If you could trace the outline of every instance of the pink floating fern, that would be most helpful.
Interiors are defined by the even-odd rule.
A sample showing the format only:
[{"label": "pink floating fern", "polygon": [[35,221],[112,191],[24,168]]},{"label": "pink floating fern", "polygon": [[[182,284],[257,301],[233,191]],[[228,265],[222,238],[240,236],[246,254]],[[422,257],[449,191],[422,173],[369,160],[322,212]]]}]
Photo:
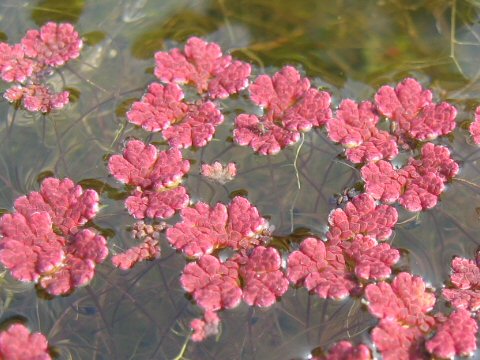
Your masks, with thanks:
[{"label": "pink floating fern", "polygon": [[21,324],[14,324],[9,326],[7,330],[0,332],[0,358],[7,360],[51,360],[48,349],[48,342],[45,336],[40,333],[31,333],[28,328]]},{"label": "pink floating fern", "polygon": [[282,296],[288,289],[289,283],[281,268],[281,258],[278,250],[271,248],[266,248],[262,246],[256,246],[248,256],[237,256],[231,259],[239,264],[239,272],[243,280],[243,299],[248,305],[253,306],[268,307],[274,304],[278,298]]},{"label": "pink floating fern", "polygon": [[65,294],[87,283],[93,278],[96,265],[103,262],[107,255],[108,251],[105,238],[88,229],[81,228],[87,221],[93,218],[98,210],[98,194],[92,190],[83,191],[80,186],[76,185],[69,179],[46,178],[42,183],[41,190],[19,198],[15,202],[16,213],[6,214],[0,219],[0,233],[4,236],[0,241],[0,260],[6,268],[10,269],[14,277],[22,281],[35,281],[48,292],[53,295]]},{"label": "pink floating fern", "polygon": [[302,78],[297,70],[288,65],[271,77],[267,75],[260,75],[249,88],[251,100],[257,105],[265,108],[265,114],[259,118],[255,115],[241,114],[236,118],[234,134],[235,141],[241,145],[248,145],[260,154],[271,155],[278,153],[281,149],[298,141],[300,131],[308,131],[313,127],[323,126],[332,116],[330,108],[331,97],[327,92],[319,91],[310,87],[310,81],[306,78]]},{"label": "pink floating fern", "polygon": [[365,163],[382,159],[391,160],[399,153],[395,139],[389,133],[377,129],[376,125],[379,119],[376,113],[374,105],[368,101],[357,104],[353,100],[347,99],[342,101],[336,113],[334,118],[328,120],[326,125],[330,139],[343,145],[346,149],[346,155],[348,159],[354,163]]},{"label": "pink floating fern", "polygon": [[376,205],[374,199],[369,194],[361,194],[347,203],[344,209],[338,208],[332,211],[329,216],[329,223],[330,227],[327,236],[330,240],[334,241],[352,239],[358,234],[368,235],[380,241],[385,240],[390,236],[395,225],[398,219],[398,214],[395,208],[385,205]]},{"label": "pink floating fern", "polygon": [[201,173],[202,175],[212,181],[222,184],[222,185],[234,179],[236,175],[237,171],[235,163],[231,162],[223,166],[220,162],[216,161],[211,164],[202,164]]},{"label": "pink floating fern", "polygon": [[57,93],[47,86],[39,84],[31,84],[26,86],[18,85],[12,87],[4,93],[4,97],[7,101],[12,102],[22,101],[24,108],[32,112],[39,111],[43,113],[47,113],[55,109],[60,109],[69,103],[69,91],[64,91]]},{"label": "pink floating fern", "polygon": [[171,228],[167,229],[167,240],[176,248],[183,251],[188,257],[199,257],[205,254],[209,254],[215,249],[227,247],[235,249],[248,249],[257,244],[268,224],[266,220],[259,214],[257,208],[251,205],[247,198],[240,197],[235,197],[228,207],[222,204],[218,203],[212,208],[207,204],[200,202],[196,204],[193,208],[187,208],[181,211],[182,221]]},{"label": "pink floating fern", "polygon": [[222,309],[228,309],[236,307],[240,302],[242,295],[242,291],[239,284],[238,266],[237,262],[229,261],[222,263],[215,257],[210,255],[204,255],[198,261],[187,264],[184,269],[180,280],[183,288],[192,295],[198,305],[206,311],[216,311]]},{"label": "pink floating fern", "polygon": [[203,341],[206,338],[213,335],[217,335],[219,332],[220,319],[215,311],[206,311],[203,319],[195,319],[191,321],[190,325],[191,329],[192,327],[193,333],[191,337],[192,341],[197,342]]},{"label": "pink floating fern", "polygon": [[480,269],[475,261],[458,257],[455,257],[452,261],[452,274],[450,278],[452,286],[443,290],[443,297],[450,301],[453,306],[458,309],[466,309],[470,311],[477,311],[480,307]]},{"label": "pink floating fern", "polygon": [[319,357],[313,357],[312,360],[371,360],[372,358],[370,350],[366,345],[360,344],[356,346],[352,345],[349,341],[340,341],[331,347],[328,352],[328,355]]},{"label": "pink floating fern", "polygon": [[125,202],[127,209],[131,215],[138,219],[142,219],[146,217],[157,218],[169,218],[177,211],[186,207],[190,199],[185,188],[179,185],[183,176],[189,171],[190,165],[188,161],[183,159],[181,152],[177,149],[170,149],[166,151],[158,151],[155,146],[136,140],[132,140],[127,143],[122,155],[113,155],[109,160],[108,168],[111,174],[118,180],[128,185],[138,186]]},{"label": "pink floating fern", "polygon": [[432,94],[430,90],[424,90],[421,85],[414,78],[406,78],[394,88],[387,86],[381,87],[375,96],[375,100],[379,111],[384,115],[392,120],[398,127],[397,134],[401,137],[419,140],[430,140],[434,139],[438,136],[446,135],[452,132],[456,125],[455,119],[457,112],[455,107],[445,102],[436,105],[432,100]]},{"label": "pink floating fern", "polygon": [[147,92],[139,102],[135,102],[127,113],[127,117],[131,123],[141,126],[148,131],[162,131],[162,134],[171,146],[179,148],[187,148],[191,146],[202,147],[206,145],[212,138],[216,131],[216,127],[223,122],[223,116],[214,103],[208,101],[195,104],[188,104],[183,101],[184,94],[180,87],[175,84],[162,85],[157,83],[153,83],[148,88]]},{"label": "pink floating fern", "polygon": [[305,286],[309,290],[316,292],[320,298],[326,298],[341,299],[347,297],[356,284],[346,267],[345,260],[340,247],[326,245],[323,241],[313,238],[307,238],[300,244],[300,249],[291,253],[288,258],[287,273],[287,277],[292,283]]},{"label": "pink floating fern", "polygon": [[164,82],[189,83],[195,86],[197,90],[200,94],[207,93],[210,98],[214,99],[218,98],[223,99],[244,89],[248,84],[248,78],[252,69],[249,64],[239,61],[233,61],[231,56],[223,56],[221,49],[217,43],[209,43],[197,37],[192,37],[188,40],[183,52],[176,48],[168,52],[157,52],[155,55],[156,66],[155,67],[155,76]]},{"label": "pink floating fern", "polygon": [[35,63],[33,60],[26,57],[23,47],[19,44],[11,45],[4,43],[0,43],[0,77],[7,82],[16,82],[23,83],[26,79],[32,75]]},{"label": "pink floating fern", "polygon": [[446,321],[439,326],[434,337],[426,342],[426,349],[433,355],[440,358],[445,358],[452,359],[456,356],[471,356],[477,348],[476,341],[478,326],[476,322],[470,315],[468,311],[461,309],[451,314]]}]

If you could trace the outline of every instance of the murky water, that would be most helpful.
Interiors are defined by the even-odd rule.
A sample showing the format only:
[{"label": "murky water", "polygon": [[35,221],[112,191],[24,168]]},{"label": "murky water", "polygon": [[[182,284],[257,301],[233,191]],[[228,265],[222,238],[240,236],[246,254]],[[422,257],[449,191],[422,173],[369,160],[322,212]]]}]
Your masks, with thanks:
[{"label": "murky water", "polygon": [[[138,99],[153,79],[153,52],[180,44],[193,34],[218,43],[237,57],[252,63],[255,72],[273,73],[286,63],[297,66],[318,85],[332,93],[335,105],[344,97],[362,100],[371,98],[379,86],[412,76],[429,85],[440,99],[450,101],[460,110],[454,135],[439,142],[451,147],[455,159],[461,162],[461,178],[480,185],[480,152],[473,146],[462,123],[469,120],[480,101],[480,2],[476,0],[352,0],[322,1],[220,0],[214,1],[160,0],[44,1],[2,0],[0,4],[0,34],[4,41],[18,42],[28,28],[37,27],[49,20],[72,22],[87,41],[80,58],[62,69],[51,81],[64,84],[76,98],[67,108],[44,117],[18,110],[4,101],[0,103],[0,208],[10,210],[15,198],[38,188],[38,182],[46,176],[69,177],[88,186],[103,188],[105,183],[117,189],[122,188],[106,171],[107,156],[121,150],[124,138],[134,137],[150,141],[162,141],[160,135],[151,135],[126,123],[125,113],[132,101]],[[173,359],[180,353],[189,332],[188,322],[202,313],[182,292],[178,279],[186,260],[162,242],[162,259],[140,264],[128,273],[114,269],[108,261],[100,266],[93,283],[69,296],[49,299],[37,296],[34,287],[18,283],[5,274],[0,286],[1,321],[22,316],[32,329],[45,333],[61,359]],[[271,221],[281,244],[297,243],[305,232],[324,234],[333,195],[360,181],[359,172],[337,158],[343,150],[326,139],[324,130],[307,133],[302,147],[293,146],[272,157],[253,155],[250,148],[240,147],[229,141],[235,115],[251,106],[241,98],[224,102],[225,122],[208,148],[183,153],[193,163],[186,184],[193,200],[228,202],[232,194],[243,193]],[[187,344],[185,359],[306,359],[312,350],[345,338],[368,341],[368,332],[376,323],[358,299],[327,301],[309,295],[305,289],[290,289],[280,302],[268,309],[249,308],[246,304],[222,313],[223,329],[217,339]],[[406,250],[397,268],[419,274],[438,289],[448,277],[450,259],[455,255],[471,258],[480,243],[480,218],[476,210],[480,205],[480,190],[461,181],[451,184],[437,207],[397,227],[392,245]],[[134,245],[126,229],[134,222],[113,191],[102,193],[102,208],[94,223],[109,236],[109,248],[114,252]],[[238,178],[224,186],[210,184],[198,176],[201,162],[235,161],[239,168]],[[297,150],[301,189],[297,188],[294,161]],[[400,212],[400,222],[412,218],[410,213]]]}]

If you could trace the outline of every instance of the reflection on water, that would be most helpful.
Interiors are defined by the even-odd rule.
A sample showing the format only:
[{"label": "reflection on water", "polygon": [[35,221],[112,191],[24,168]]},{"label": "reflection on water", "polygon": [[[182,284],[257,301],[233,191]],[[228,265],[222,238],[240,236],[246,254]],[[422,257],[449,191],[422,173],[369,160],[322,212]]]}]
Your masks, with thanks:
[{"label": "reflection on water", "polygon": [[[110,249],[114,253],[134,245],[126,229],[135,221],[124,211],[119,184],[109,177],[105,166],[109,155],[121,150],[123,138],[134,137],[150,141],[162,141],[160,135],[150,135],[126,123],[125,111],[153,79],[153,52],[184,42],[192,34],[216,41],[235,55],[254,64],[255,70],[272,73],[284,64],[298,64],[316,85],[332,92],[336,106],[340,98],[367,99],[378,86],[410,75],[431,86],[442,99],[450,101],[459,109],[458,122],[466,122],[480,99],[480,84],[478,80],[479,18],[480,4],[476,1],[343,0],[339,1],[181,0],[30,1],[4,0],[0,5],[0,36],[16,43],[25,31],[49,20],[74,22],[87,43],[79,60],[66,67],[51,82],[65,82],[75,100],[65,110],[44,117],[25,113],[4,102],[0,103],[0,208],[11,209],[14,198],[35,189],[45,174],[68,177],[92,187],[103,188],[102,209],[95,221],[98,228],[110,235]],[[115,269],[107,262],[99,267],[95,281],[70,296],[51,299],[40,298],[32,287],[17,283],[3,273],[0,294],[1,320],[22,316],[32,329],[44,332],[62,359],[174,359],[187,339],[189,320],[201,314],[180,289],[178,276],[186,261],[162,242],[162,259],[142,264],[127,273]],[[306,232],[324,234],[333,195],[358,182],[359,172],[337,158],[342,149],[327,141],[323,130],[306,134],[298,159],[301,188],[299,192],[293,164],[298,144],[273,157],[253,156],[250,148],[240,147],[228,141],[236,114],[250,106],[244,98],[224,102],[225,121],[210,146],[201,150],[183,152],[193,162],[186,184],[194,201],[227,202],[233,193],[243,192],[275,226],[278,247],[295,246]],[[189,343],[184,357],[191,359],[304,359],[313,349],[347,337],[368,341],[368,332],[376,322],[357,299],[326,301],[310,295],[303,289],[292,289],[271,309],[253,309],[243,305],[222,314],[223,325],[220,337],[197,344]],[[446,279],[453,254],[471,258],[479,243],[480,218],[476,210],[480,205],[479,189],[462,182],[453,182],[435,209],[397,227],[393,241],[394,246],[405,250],[397,268],[420,274],[438,289]],[[443,141],[462,164],[460,177],[480,184],[480,154],[467,137],[465,127],[458,127],[451,139]],[[235,161],[240,171],[235,180],[223,186],[209,183],[198,176],[201,162]],[[410,213],[400,212],[400,222],[411,217]]]}]

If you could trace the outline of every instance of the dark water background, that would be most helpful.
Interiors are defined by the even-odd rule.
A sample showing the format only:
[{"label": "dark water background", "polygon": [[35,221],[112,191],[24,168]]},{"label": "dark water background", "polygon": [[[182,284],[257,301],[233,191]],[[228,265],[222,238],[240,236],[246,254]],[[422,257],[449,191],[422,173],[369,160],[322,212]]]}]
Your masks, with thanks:
[{"label": "dark water background", "polygon": [[[148,141],[161,141],[160,135],[151,135],[128,124],[124,115],[130,104],[141,96],[148,84],[153,81],[153,52],[182,44],[193,34],[218,43],[226,50],[254,65],[254,73],[272,73],[288,63],[297,66],[319,86],[331,92],[336,106],[342,98],[371,99],[379,86],[413,76],[434,90],[437,99],[452,102],[459,111],[457,128],[451,137],[438,142],[449,146],[461,166],[459,178],[480,184],[480,153],[464,130],[480,100],[480,0],[321,0],[284,1],[260,0],[146,0],[56,1],[0,0],[0,35],[3,41],[18,42],[28,29],[40,26],[49,20],[72,22],[87,41],[80,58],[61,69],[51,82],[68,87],[75,99],[67,108],[44,117],[15,109],[4,101],[0,102],[0,208],[11,210],[15,198],[36,189],[44,176],[69,177],[85,185],[105,189],[104,183],[121,190],[121,186],[106,172],[107,155],[121,151],[124,138],[132,136]],[[49,299],[38,297],[33,286],[14,281],[4,272],[0,285],[0,322],[21,316],[33,330],[45,333],[61,359],[178,359],[189,333],[188,322],[202,313],[184,294],[177,280],[186,260],[171,250],[163,239],[161,260],[141,264],[127,273],[113,268],[109,260],[99,266],[94,282],[69,296]],[[244,96],[223,102],[224,121],[211,145],[201,150],[183,152],[193,163],[186,183],[193,201],[228,202],[232,194],[245,194],[274,225],[277,245],[286,248],[308,232],[324,234],[333,195],[359,181],[359,172],[338,160],[341,148],[327,141],[324,130],[308,132],[300,149],[298,144],[272,157],[256,156],[250,148],[240,147],[229,141],[234,119],[237,113],[253,111]],[[280,302],[268,309],[250,308],[244,304],[222,314],[222,334],[201,344],[188,343],[183,359],[306,359],[313,349],[345,338],[368,342],[370,330],[376,322],[357,298],[331,302],[309,295],[305,289],[290,289]],[[393,246],[405,250],[397,268],[419,274],[438,290],[449,276],[449,264],[453,254],[471,258],[480,243],[480,191],[474,186],[458,180],[449,186],[438,206],[411,221],[412,214],[400,211],[400,222],[392,239]],[[94,223],[108,235],[111,253],[134,245],[127,230],[134,221],[124,209],[117,190],[102,193],[102,208]],[[239,169],[238,178],[224,186],[212,185],[197,175],[201,162],[235,161]],[[293,164],[298,152],[299,188]]]}]

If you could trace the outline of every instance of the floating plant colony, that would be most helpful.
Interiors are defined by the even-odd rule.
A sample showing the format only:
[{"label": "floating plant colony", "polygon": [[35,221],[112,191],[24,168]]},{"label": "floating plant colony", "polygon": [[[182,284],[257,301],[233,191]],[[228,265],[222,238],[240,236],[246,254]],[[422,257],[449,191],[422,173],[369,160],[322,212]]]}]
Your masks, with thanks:
[{"label": "floating plant colony", "polygon": [[[128,121],[150,132],[160,132],[171,148],[161,151],[154,145],[134,139],[126,142],[123,152],[109,157],[108,169],[112,176],[127,187],[130,193],[125,202],[126,209],[136,220],[132,234],[141,244],[111,257],[114,266],[126,271],[139,262],[159,258],[162,237],[189,261],[178,279],[181,285],[203,311],[203,317],[191,320],[192,340],[197,342],[219,333],[221,311],[234,308],[242,301],[251,306],[268,307],[277,302],[291,286],[304,287],[319,298],[339,300],[351,296],[362,297],[370,313],[379,320],[371,333],[373,347],[342,340],[316,359],[370,359],[378,353],[386,360],[441,358],[472,355],[476,351],[477,312],[480,308],[480,254],[474,259],[453,258],[451,276],[442,292],[442,300],[452,304],[450,313],[432,312],[438,298],[421,277],[403,271],[392,277],[392,268],[400,259],[401,253],[387,242],[398,220],[395,203],[414,213],[434,208],[449,182],[457,175],[459,168],[446,147],[432,143],[436,138],[450,134],[455,128],[456,108],[446,102],[434,103],[432,93],[413,78],[406,78],[394,87],[386,85],[380,88],[372,101],[357,102],[345,98],[333,112],[330,94],[317,89],[292,66],[286,66],[272,76],[263,74],[251,80],[251,66],[222,53],[218,45],[192,36],[183,48],[155,54],[155,75],[159,81],[150,84],[142,98],[133,104],[127,114]],[[342,146],[347,160],[359,167],[364,186],[364,192],[350,197],[329,214],[326,238],[309,236],[287,255],[271,246],[272,232],[270,224],[247,198],[237,195],[229,204],[192,202],[182,180],[190,169],[190,162],[183,158],[181,149],[207,146],[224,120],[220,105],[222,100],[242,91],[248,91],[251,102],[260,109],[256,114],[239,113],[234,122],[233,139],[238,145],[251,147],[258,155],[274,155],[299,141],[304,132],[323,127],[331,141]],[[0,261],[18,281],[32,282],[51,295],[65,295],[93,279],[96,266],[104,261],[108,254],[107,240],[86,224],[99,212],[99,197],[95,190],[82,188],[69,179],[46,178],[39,189],[15,200],[13,211],[0,217]],[[50,112],[68,104],[68,92],[54,90],[45,82],[53,69],[79,56],[82,41],[72,25],[49,22],[39,30],[29,30],[18,45],[1,44],[0,77],[13,85],[3,94],[6,99],[31,111]],[[38,333],[32,334],[23,324],[14,324],[0,334],[0,358],[50,359],[46,337]],[[234,163],[224,164],[202,164],[202,176],[222,184],[234,179],[237,170]],[[474,143],[480,143],[480,106],[470,127]],[[391,162],[400,151],[412,154],[400,168]],[[180,213],[181,220],[173,225],[164,221]],[[227,259],[218,256],[221,249],[230,249]],[[390,124],[389,131],[380,129],[379,123]],[[196,97],[187,96],[193,88]]]}]

